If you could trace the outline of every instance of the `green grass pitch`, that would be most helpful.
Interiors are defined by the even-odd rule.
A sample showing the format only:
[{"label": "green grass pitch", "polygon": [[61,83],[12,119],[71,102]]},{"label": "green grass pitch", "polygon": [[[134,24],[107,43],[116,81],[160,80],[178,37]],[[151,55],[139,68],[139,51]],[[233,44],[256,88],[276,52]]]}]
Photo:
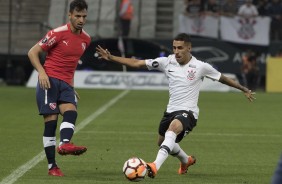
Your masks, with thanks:
[{"label": "green grass pitch", "polygon": [[[79,101],[77,127],[81,126],[74,136],[72,141],[79,145],[87,145],[88,151],[83,155],[78,157],[57,155],[57,162],[66,176],[62,178],[47,176],[47,162],[45,158],[30,168],[26,163],[40,154],[43,150],[42,142],[43,126],[42,118],[37,113],[35,98],[35,89],[20,87],[0,87],[0,110],[1,118],[0,131],[0,150],[0,184],[4,184],[3,181],[19,184],[44,184],[49,183],[68,184],[72,183],[89,184],[118,184],[131,183],[125,179],[122,170],[123,163],[132,156],[137,156],[149,162],[154,160],[158,150],[156,142],[158,125],[168,100],[168,91],[130,91],[110,106],[104,106],[124,91],[115,90],[77,89],[81,97]],[[197,163],[190,168],[188,174],[179,176],[177,172],[179,161],[170,156],[159,171],[155,179],[147,178],[140,183],[202,184],[265,184],[270,183],[271,178],[282,150],[282,131],[281,115],[282,93],[260,93],[256,95],[257,100],[253,103],[248,102],[242,93],[235,92],[231,93],[201,92],[199,102],[200,114],[197,126],[180,144],[186,152],[197,156]],[[22,173],[13,173],[20,170],[22,165],[26,171]],[[86,126],[80,125],[88,120]],[[13,174],[14,181],[8,177]]]}]

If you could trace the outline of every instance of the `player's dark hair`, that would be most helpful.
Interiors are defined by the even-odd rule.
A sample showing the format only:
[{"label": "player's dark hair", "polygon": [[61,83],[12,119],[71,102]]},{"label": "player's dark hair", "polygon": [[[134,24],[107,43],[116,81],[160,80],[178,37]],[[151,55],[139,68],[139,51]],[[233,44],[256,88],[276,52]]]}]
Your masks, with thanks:
[{"label": "player's dark hair", "polygon": [[183,41],[187,43],[191,43],[191,40],[189,35],[185,33],[181,33],[177,35],[174,39],[176,41]]},{"label": "player's dark hair", "polygon": [[70,3],[70,7],[69,12],[71,12],[71,14],[74,10],[78,11],[81,11],[85,9],[87,10],[88,9],[88,5],[85,0],[74,0]]}]

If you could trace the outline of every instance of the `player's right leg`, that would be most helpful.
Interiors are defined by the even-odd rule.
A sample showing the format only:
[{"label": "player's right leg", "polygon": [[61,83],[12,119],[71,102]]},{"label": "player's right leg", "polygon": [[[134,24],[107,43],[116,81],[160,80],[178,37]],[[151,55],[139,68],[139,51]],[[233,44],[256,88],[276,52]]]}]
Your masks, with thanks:
[{"label": "player's right leg", "polygon": [[40,115],[43,115],[44,119],[43,145],[48,163],[48,170],[49,168],[48,174],[54,176],[63,176],[63,174],[58,167],[55,158],[56,136],[55,137],[56,133],[57,122],[59,110],[56,103],[56,95],[57,93],[56,88],[56,84],[51,78],[50,81],[52,87],[50,89],[46,90],[41,89],[37,84],[36,95],[37,103]]},{"label": "player's right leg", "polygon": [[55,152],[56,142],[56,138],[55,133],[56,135],[57,119],[57,115],[47,115],[49,116],[44,116],[45,123],[43,137],[43,143],[46,156],[48,163],[48,170],[49,168],[48,174],[54,176],[63,176],[63,174],[58,167],[55,158]]},{"label": "player's right leg", "polygon": [[182,112],[174,117],[174,118],[178,120],[182,123],[183,127],[183,131],[177,136],[175,145],[174,146],[170,153],[172,156],[177,157],[180,161],[180,167],[178,170],[178,174],[183,174],[187,173],[188,169],[188,167],[196,163],[196,158],[193,156],[189,156],[183,151],[178,143],[179,142],[190,132],[192,131],[192,130],[196,125],[197,120],[194,117],[192,112],[191,111],[187,112],[188,111],[184,111]]}]

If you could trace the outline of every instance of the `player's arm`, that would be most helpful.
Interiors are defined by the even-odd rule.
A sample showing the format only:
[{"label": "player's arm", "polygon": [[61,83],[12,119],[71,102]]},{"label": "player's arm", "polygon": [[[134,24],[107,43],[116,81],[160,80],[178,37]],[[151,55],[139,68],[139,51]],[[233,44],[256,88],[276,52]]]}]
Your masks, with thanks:
[{"label": "player's arm", "polygon": [[247,88],[241,85],[232,79],[225,76],[226,75],[221,74],[221,76],[219,80],[219,82],[220,82],[229,86],[233,87],[242,91],[248,99],[248,100],[252,102],[255,99],[254,94],[255,96],[255,92],[253,92]]},{"label": "player's arm", "polygon": [[39,84],[42,89],[47,89],[51,87],[50,84],[49,78],[46,73],[40,61],[39,57],[42,52],[44,52],[44,50],[40,47],[38,43],[37,43],[29,50],[28,55],[29,58],[31,63],[36,70],[37,70],[38,74],[38,80]]},{"label": "player's arm", "polygon": [[111,54],[107,49],[103,49],[99,44],[97,48],[96,46],[96,50],[100,57],[98,57],[106,60],[111,61],[112,61],[135,68],[146,68],[146,64],[145,60],[140,60],[132,58],[127,58],[111,55]]}]

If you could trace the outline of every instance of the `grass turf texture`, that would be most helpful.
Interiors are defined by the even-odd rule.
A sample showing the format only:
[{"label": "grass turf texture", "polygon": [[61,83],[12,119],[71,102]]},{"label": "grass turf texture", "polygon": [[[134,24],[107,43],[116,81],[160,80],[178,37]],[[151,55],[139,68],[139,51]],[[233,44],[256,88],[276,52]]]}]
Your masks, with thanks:
[{"label": "grass turf texture", "polygon": [[[257,100],[253,103],[249,103],[242,93],[223,93],[201,92],[199,102],[200,114],[197,126],[181,143],[182,148],[188,153],[197,156],[197,163],[189,169],[189,174],[180,176],[176,173],[180,163],[176,159],[170,156],[163,165],[155,179],[146,178],[142,183],[167,183],[219,184],[260,184],[269,183],[282,150],[281,141],[281,111],[282,93],[260,93],[256,94]],[[168,91],[130,91],[128,94],[89,124],[74,135],[73,142],[79,145],[86,145],[89,149],[84,155],[77,157],[56,155],[59,166],[66,176],[61,178],[48,176],[46,159],[38,163],[14,183],[21,184],[56,183],[65,184],[73,183],[90,184],[118,184],[129,183],[123,175],[122,170],[123,163],[132,156],[137,156],[148,162],[154,161],[158,148],[156,144],[158,125],[168,100]],[[0,130],[1,162],[0,182],[13,171],[43,151],[42,142],[43,125],[41,117],[37,115],[37,109],[35,99],[35,89],[31,89],[19,87],[0,87],[0,104],[1,119]],[[116,90],[101,90],[77,89],[81,97],[78,109],[79,114],[77,124],[86,118],[123,91]]]}]

